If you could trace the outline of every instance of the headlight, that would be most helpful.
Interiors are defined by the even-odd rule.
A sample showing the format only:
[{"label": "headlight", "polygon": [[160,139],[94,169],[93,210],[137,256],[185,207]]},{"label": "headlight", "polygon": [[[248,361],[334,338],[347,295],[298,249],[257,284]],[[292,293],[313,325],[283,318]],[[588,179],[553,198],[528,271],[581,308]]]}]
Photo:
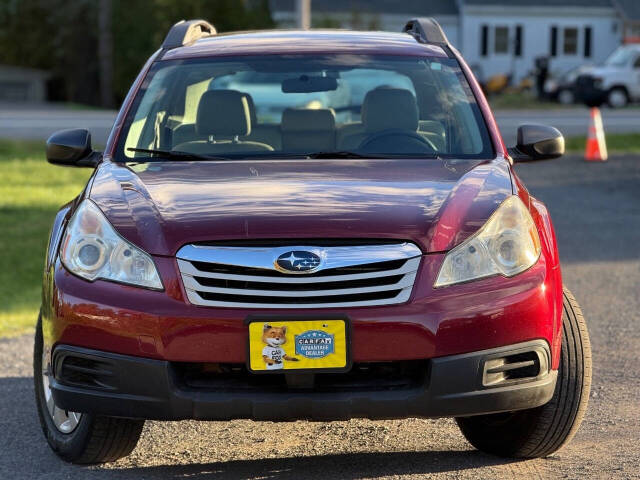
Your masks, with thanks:
[{"label": "headlight", "polygon": [[518,196],[511,196],[503,202],[480,230],[474,235],[447,253],[434,286],[440,287],[499,274],[509,278],[529,268],[538,260],[541,249],[536,227],[527,209]]},{"label": "headlight", "polygon": [[153,261],[149,255],[120,236],[111,225],[98,207],[91,201],[85,200],[75,212],[66,229],[61,246],[61,259],[66,268],[73,273],[90,281],[101,279],[156,289],[163,289],[162,284]]}]

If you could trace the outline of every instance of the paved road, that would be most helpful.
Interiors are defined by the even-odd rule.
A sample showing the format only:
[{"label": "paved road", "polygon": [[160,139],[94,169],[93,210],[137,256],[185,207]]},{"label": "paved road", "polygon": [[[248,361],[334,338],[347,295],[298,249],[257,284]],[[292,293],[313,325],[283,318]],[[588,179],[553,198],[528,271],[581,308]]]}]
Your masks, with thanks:
[{"label": "paved road", "polygon": [[[93,110],[69,110],[54,106],[25,108],[12,105],[0,105],[0,138],[46,139],[53,131],[69,128],[86,128],[91,131],[94,144],[104,145],[115,118],[116,112]],[[495,114],[506,143],[510,145],[515,142],[517,127],[523,123],[539,123],[553,125],[560,129],[565,136],[586,135],[590,115],[586,108],[568,108],[570,109],[496,111]],[[640,109],[630,108],[623,110],[602,109],[603,121],[606,131],[610,133],[640,132]]]},{"label": "paved road", "polygon": [[[515,144],[517,128],[522,123],[535,123],[551,125],[556,127],[566,136],[586,136],[590,117],[589,110],[585,108],[577,108],[542,110],[499,110],[494,112],[497,121],[502,134],[507,145]],[[604,128],[607,133],[631,133],[640,132],[640,109],[632,108],[621,110],[614,110],[602,108],[602,115]]]},{"label": "paved road", "polygon": [[267,479],[454,478],[458,479],[519,478],[640,478],[640,363],[637,356],[640,349],[640,157],[615,157],[607,164],[586,164],[577,157],[516,167],[532,192],[548,204],[557,229],[565,280],[581,303],[590,328],[594,358],[593,390],[585,422],[572,443],[554,457],[543,460],[512,462],[472,451],[450,419],[372,422],[366,420],[326,423],[299,422],[283,424],[243,421],[216,423],[192,422],[164,423],[148,422],[138,447],[129,458],[105,467],[75,467],[60,462],[47,448],[36,420],[30,366],[31,338],[27,336],[0,341],[0,479],[61,479],[75,478],[101,479]]},{"label": "paved road", "polygon": [[104,145],[106,141],[116,116],[116,112],[99,110],[75,110],[53,105],[34,105],[0,104],[0,138],[39,140],[45,141],[54,131],[73,128],[85,128],[91,130],[93,145]]}]

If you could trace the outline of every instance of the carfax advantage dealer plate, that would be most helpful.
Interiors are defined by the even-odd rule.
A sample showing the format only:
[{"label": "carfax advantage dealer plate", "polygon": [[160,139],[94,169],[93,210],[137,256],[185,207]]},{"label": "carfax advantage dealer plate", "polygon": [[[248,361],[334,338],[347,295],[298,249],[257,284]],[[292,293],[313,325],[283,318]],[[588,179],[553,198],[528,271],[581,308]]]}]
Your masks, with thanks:
[{"label": "carfax advantage dealer plate", "polygon": [[248,367],[250,371],[258,373],[264,372],[301,371],[345,371],[350,367],[348,325],[345,319],[284,320],[272,319],[250,319],[249,324],[249,344]]}]

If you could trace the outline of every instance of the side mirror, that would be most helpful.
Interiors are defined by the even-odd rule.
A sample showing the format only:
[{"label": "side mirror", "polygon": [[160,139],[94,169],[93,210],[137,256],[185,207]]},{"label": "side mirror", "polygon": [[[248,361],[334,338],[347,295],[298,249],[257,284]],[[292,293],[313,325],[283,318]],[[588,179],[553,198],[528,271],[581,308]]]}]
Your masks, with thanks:
[{"label": "side mirror", "polygon": [[63,130],[53,133],[46,142],[46,153],[47,161],[52,164],[67,166],[86,167],[96,167],[102,158],[102,153],[93,151],[91,145],[91,135],[89,131],[85,129],[70,129],[68,130]]},{"label": "side mirror", "polygon": [[522,162],[551,159],[557,158],[563,155],[565,151],[565,143],[564,138],[560,131],[553,127],[542,125],[529,124],[519,126],[517,133],[517,146],[508,149],[509,155],[513,158],[514,162]]}]

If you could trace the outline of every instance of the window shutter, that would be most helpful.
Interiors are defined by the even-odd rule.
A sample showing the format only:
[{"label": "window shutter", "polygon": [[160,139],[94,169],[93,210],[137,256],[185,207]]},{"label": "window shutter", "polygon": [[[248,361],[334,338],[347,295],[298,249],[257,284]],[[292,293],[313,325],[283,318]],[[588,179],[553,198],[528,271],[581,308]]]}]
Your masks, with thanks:
[{"label": "window shutter", "polygon": [[522,51],[523,47],[522,42],[522,33],[523,29],[522,25],[517,25],[515,29],[515,37],[514,54],[517,58],[522,56]]},{"label": "window shutter", "polygon": [[487,25],[483,25],[481,29],[481,52],[480,52],[483,57],[488,55],[488,38],[489,30]]},{"label": "window shutter", "polygon": [[589,59],[592,55],[592,27],[588,26],[584,28],[584,57]]},{"label": "window shutter", "polygon": [[556,26],[552,26],[551,28],[550,45],[550,54],[553,58],[557,56],[557,43],[558,29]]}]

